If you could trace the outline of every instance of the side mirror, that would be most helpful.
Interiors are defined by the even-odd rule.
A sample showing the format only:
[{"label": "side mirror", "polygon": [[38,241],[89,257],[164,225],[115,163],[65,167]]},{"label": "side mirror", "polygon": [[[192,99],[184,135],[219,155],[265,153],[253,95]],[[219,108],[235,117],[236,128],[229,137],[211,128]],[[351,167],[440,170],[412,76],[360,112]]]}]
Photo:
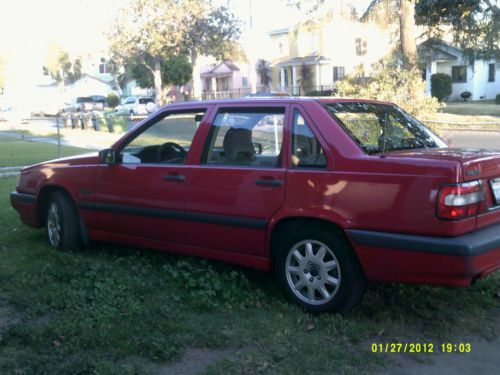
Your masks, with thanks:
[{"label": "side mirror", "polygon": [[113,165],[116,161],[115,153],[113,149],[109,148],[99,151],[99,160],[101,164]]},{"label": "side mirror", "polygon": [[253,143],[254,148],[256,156],[257,155],[261,155],[263,150],[262,144],[260,143]]}]

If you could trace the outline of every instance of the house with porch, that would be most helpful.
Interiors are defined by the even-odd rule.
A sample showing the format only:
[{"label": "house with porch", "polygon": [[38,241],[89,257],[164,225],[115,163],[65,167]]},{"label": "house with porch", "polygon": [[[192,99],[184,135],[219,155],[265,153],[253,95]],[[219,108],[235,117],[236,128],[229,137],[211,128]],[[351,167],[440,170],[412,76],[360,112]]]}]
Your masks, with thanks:
[{"label": "house with porch", "polygon": [[372,22],[359,22],[353,17],[340,13],[330,12],[320,19],[309,19],[289,28],[274,30],[268,33],[272,41],[273,89],[281,91],[287,91],[296,95],[303,95],[313,91],[320,92],[329,92],[335,88],[336,81],[342,79],[345,75],[355,71],[362,71],[365,75],[369,75],[372,64],[384,56],[390,50],[390,33],[386,30],[382,29]]},{"label": "house with porch", "polygon": [[251,84],[250,80],[252,75],[250,64],[244,63],[238,63],[238,65],[229,60],[225,60],[217,64],[208,65],[201,68],[200,77],[202,81],[202,99],[217,99],[241,97],[251,93]]},{"label": "house with porch", "polygon": [[495,99],[496,95],[500,94],[500,62],[494,59],[488,60],[477,60],[472,63],[466,58],[462,51],[439,39],[428,39],[419,45],[418,49],[420,58],[426,65],[423,71],[423,76],[426,82],[426,93],[431,96],[431,75],[437,73],[444,73],[452,76],[452,93],[448,100],[453,101],[463,100],[460,94],[466,91],[472,93],[470,100]]}]

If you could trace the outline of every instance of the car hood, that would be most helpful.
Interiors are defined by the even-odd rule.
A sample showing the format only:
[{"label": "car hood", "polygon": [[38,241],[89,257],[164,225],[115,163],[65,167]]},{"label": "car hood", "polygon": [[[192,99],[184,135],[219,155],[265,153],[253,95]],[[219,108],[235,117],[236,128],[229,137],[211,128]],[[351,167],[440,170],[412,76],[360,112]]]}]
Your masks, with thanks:
[{"label": "car hood", "polygon": [[74,156],[55,159],[43,162],[29,166],[23,168],[23,171],[27,171],[35,168],[43,166],[48,167],[67,166],[84,165],[94,164],[98,164],[99,160],[98,154],[99,153],[95,152]]}]

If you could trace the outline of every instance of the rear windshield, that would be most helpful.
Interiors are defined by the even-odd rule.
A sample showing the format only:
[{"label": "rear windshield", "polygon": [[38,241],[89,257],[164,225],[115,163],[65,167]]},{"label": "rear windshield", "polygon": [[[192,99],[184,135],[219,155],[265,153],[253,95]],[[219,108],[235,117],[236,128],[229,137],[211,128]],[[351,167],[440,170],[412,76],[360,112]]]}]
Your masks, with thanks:
[{"label": "rear windshield", "polygon": [[342,102],[340,103],[325,103],[324,105],[328,112],[350,135],[367,154],[375,154],[398,150],[448,147],[445,143],[420,122],[396,106],[361,102]]},{"label": "rear windshield", "polygon": [[146,104],[152,102],[150,103],[154,103],[154,100],[151,98],[140,98],[139,100],[139,104]]}]

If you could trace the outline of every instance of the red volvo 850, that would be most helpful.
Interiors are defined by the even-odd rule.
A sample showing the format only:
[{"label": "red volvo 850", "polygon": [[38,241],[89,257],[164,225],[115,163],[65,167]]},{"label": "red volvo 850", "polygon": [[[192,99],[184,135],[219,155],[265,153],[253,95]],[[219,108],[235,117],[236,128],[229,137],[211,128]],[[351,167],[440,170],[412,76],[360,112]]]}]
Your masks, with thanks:
[{"label": "red volvo 850", "polygon": [[137,125],[110,148],[95,154],[49,161],[23,169],[16,191],[11,194],[11,201],[26,225],[46,228],[50,244],[60,249],[76,249],[94,240],[160,249],[227,261],[266,270],[274,269],[287,295],[310,311],[347,311],[361,298],[367,280],[464,286],[500,268],[500,153],[486,150],[450,148],[427,128],[395,105],[365,100],[285,98],[251,98],[239,100],[195,102],[167,105]]}]

